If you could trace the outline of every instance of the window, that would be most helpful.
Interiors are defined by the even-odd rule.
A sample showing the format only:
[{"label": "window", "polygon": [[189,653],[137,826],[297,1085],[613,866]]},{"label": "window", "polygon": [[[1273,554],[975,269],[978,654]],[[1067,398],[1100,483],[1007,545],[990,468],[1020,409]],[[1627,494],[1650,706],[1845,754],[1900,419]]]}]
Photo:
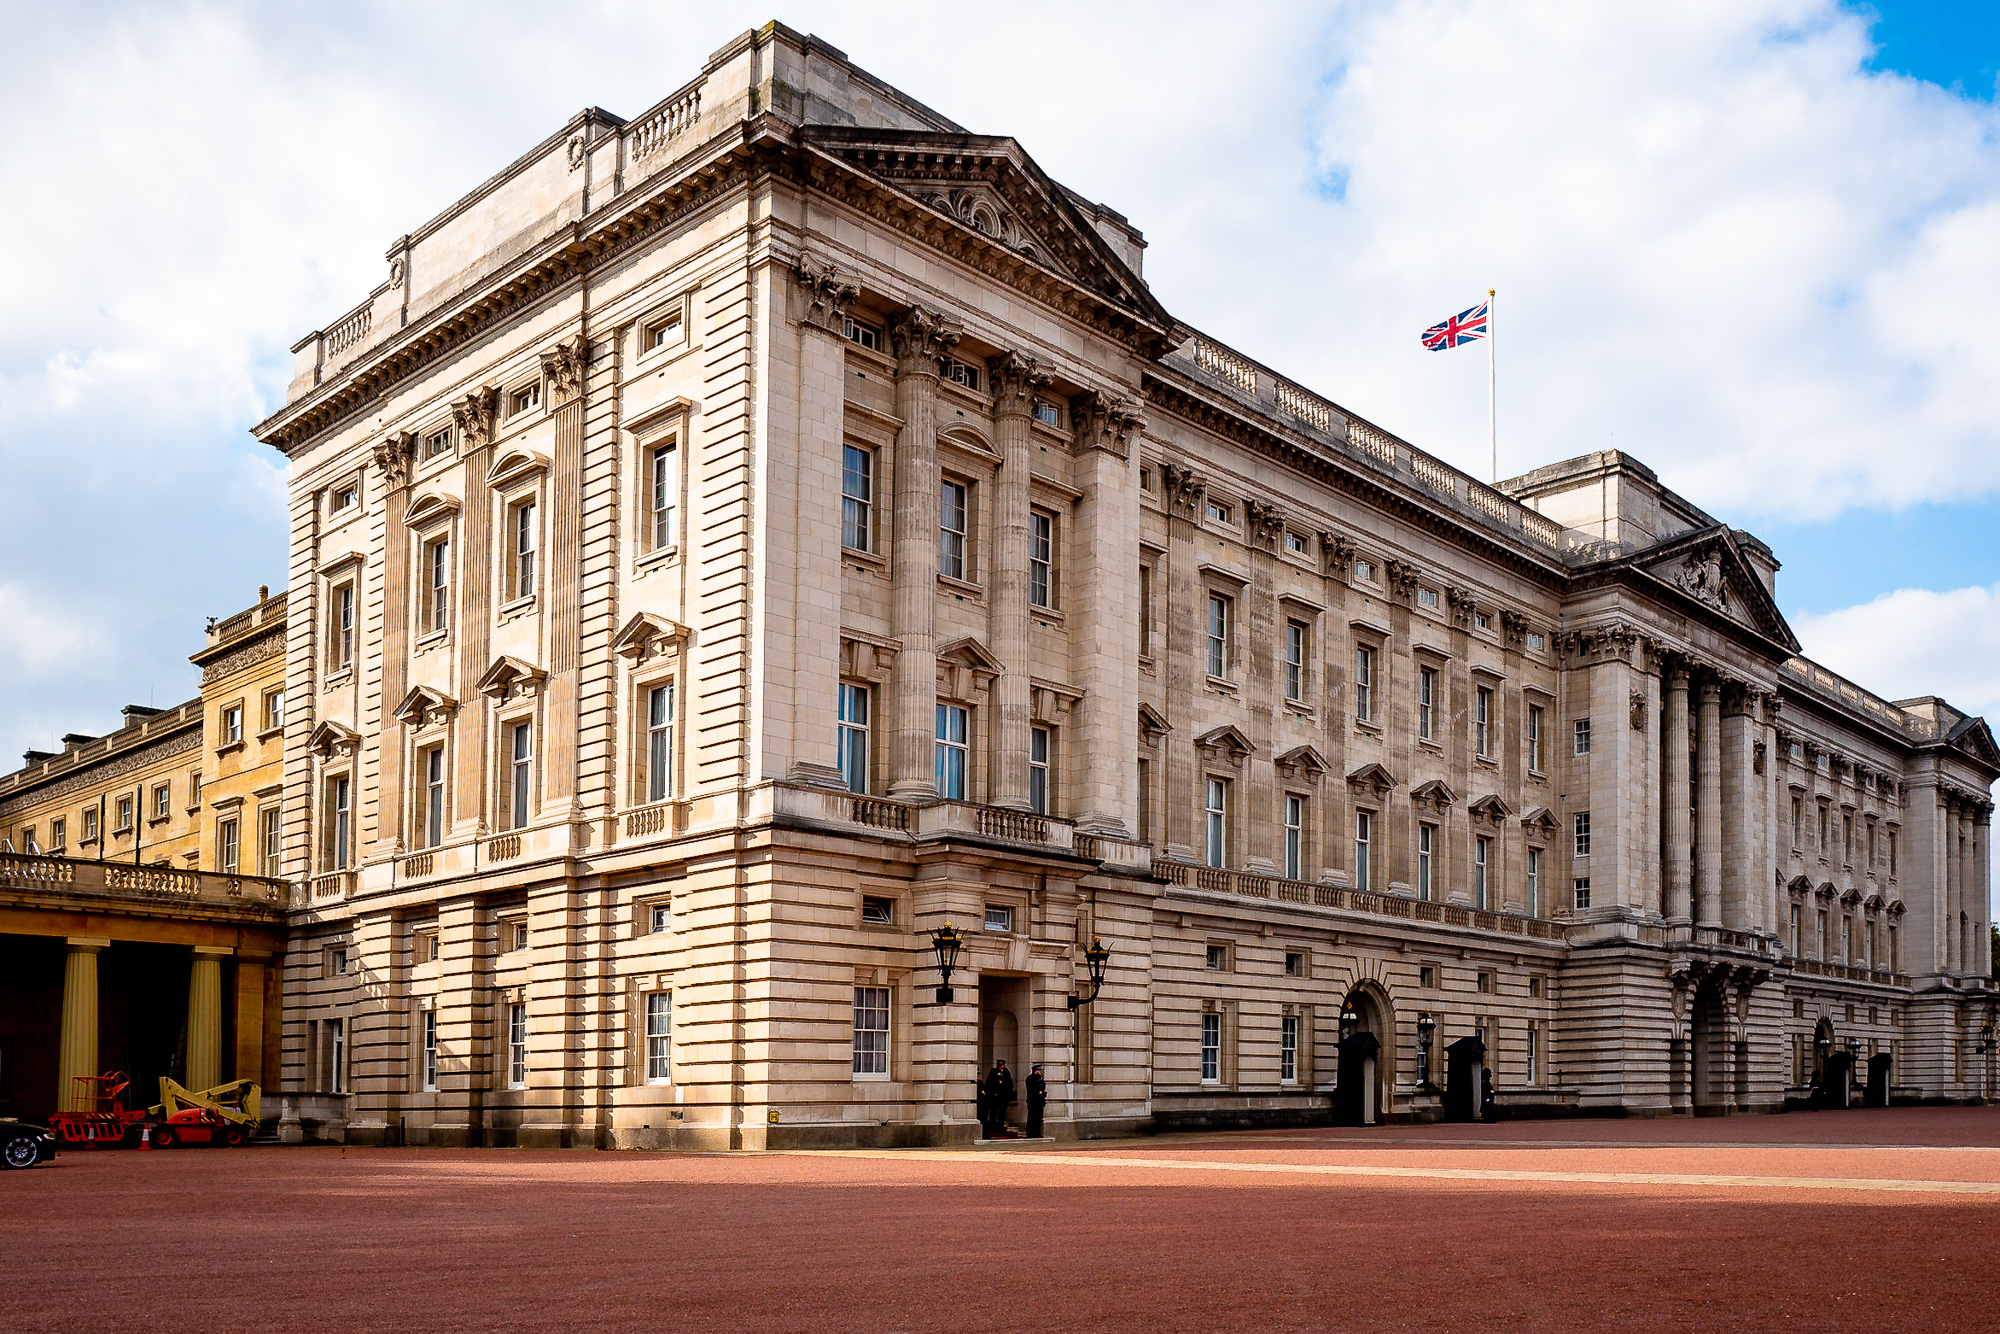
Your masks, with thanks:
[{"label": "window", "polygon": [[351,854],[351,781],[347,776],[335,777],[330,784],[330,869],[343,870],[347,868]]},{"label": "window", "polygon": [[1375,578],[1375,566],[1371,561],[1356,559],[1352,565],[1352,574],[1354,579],[1364,582],[1373,582]]},{"label": "window", "polygon": [[510,739],[509,784],[508,788],[510,828],[523,828],[529,821],[529,809],[533,753],[533,735],[531,723],[518,723],[509,728]]},{"label": "window", "polygon": [[533,595],[536,587],[537,503],[533,498],[516,503],[511,512],[510,535],[512,555],[510,597],[523,598]]},{"label": "window", "polygon": [[280,689],[268,692],[264,697],[263,706],[263,727],[267,732],[282,729],[285,721],[285,692]]},{"label": "window", "polygon": [[240,853],[239,822],[233,818],[219,822],[216,835],[216,850],[217,868],[220,872],[233,875],[239,873]]},{"label": "window", "polygon": [[1538,1083],[1539,1065],[1539,1026],[1531,1022],[1526,1031],[1524,1071],[1527,1083],[1532,1086]]},{"label": "window", "polygon": [[671,996],[665,992],[652,992],[645,995],[644,1032],[645,1083],[664,1084],[671,1082]]},{"label": "window", "polygon": [[1363,811],[1356,813],[1355,829],[1354,888],[1365,891],[1371,888],[1370,857],[1372,826],[1372,813]]},{"label": "window", "polygon": [[940,488],[940,526],[939,571],[944,576],[962,580],[966,578],[967,561],[968,489],[963,483],[942,481]]},{"label": "window", "polygon": [[444,631],[450,622],[450,580],[451,576],[450,541],[448,537],[441,537],[424,546],[421,615],[422,632],[427,634]]},{"label": "window", "polygon": [[1012,933],[1014,929],[1014,910],[1011,906],[1003,905],[989,904],[984,907],[984,930],[1000,933]]},{"label": "window", "polygon": [[1417,897],[1424,901],[1431,901],[1434,897],[1433,867],[1436,826],[1421,823],[1418,827],[1417,852]]},{"label": "window", "polygon": [[1829,807],[1823,802],[1818,805],[1818,832],[1817,851],[1824,858],[1829,842]]},{"label": "window", "polygon": [[1419,985],[1423,988],[1436,988],[1436,966],[1420,966],[1419,975]]},{"label": "window", "polygon": [[1139,623],[1138,627],[1139,653],[1141,657],[1152,657],[1151,625],[1152,621],[1152,568],[1143,564],[1139,569],[1138,599],[1139,605]]},{"label": "window", "polygon": [[421,1016],[421,1088],[428,1092],[436,1091],[438,1086],[438,1044],[437,1015],[434,1010],[424,1010]]},{"label": "window", "polygon": [[330,958],[331,972],[337,976],[346,976],[349,970],[348,966],[349,958],[347,950],[343,948],[336,948],[330,952]]},{"label": "window", "polygon": [[1542,978],[1538,976],[1531,976],[1528,980],[1528,993],[1531,998],[1542,998],[1544,994],[1544,983]]},{"label": "window", "polygon": [[441,939],[436,929],[420,934],[421,957],[423,962],[437,962],[441,957]]},{"label": "window", "polygon": [[940,359],[940,378],[976,391],[979,387],[979,372],[977,368],[967,363],[948,357]]},{"label": "window", "polygon": [[1288,1084],[1298,1082],[1299,1017],[1295,1014],[1285,1014],[1281,1019],[1280,1082]]},{"label": "window", "polygon": [[1543,651],[1545,644],[1544,636],[1538,632],[1532,632],[1527,635],[1527,646],[1529,650],[1537,652]]},{"label": "window", "polygon": [[677,541],[677,506],[678,485],[677,468],[678,455],[676,442],[667,442],[649,451],[648,550],[658,551],[674,546]]},{"label": "window", "polygon": [[1418,736],[1422,739],[1433,739],[1435,734],[1435,709],[1437,693],[1438,672],[1428,667],[1419,669],[1418,680]]},{"label": "window", "polygon": [[259,874],[267,878],[282,878],[282,810],[278,807],[267,807],[260,812],[260,828],[258,853],[260,861]]},{"label": "window", "polygon": [[1354,689],[1354,712],[1356,720],[1365,722],[1372,719],[1372,700],[1375,654],[1375,649],[1368,647],[1358,647],[1356,651]]},{"label": "window", "polygon": [[241,705],[230,705],[223,709],[221,715],[221,731],[223,745],[239,744],[243,739],[243,709]]},{"label": "window", "polygon": [[440,846],[444,840],[445,818],[445,780],[444,747],[434,746],[423,751],[419,759],[423,783],[423,801],[421,826],[422,846],[432,848]]},{"label": "window", "polygon": [[1436,608],[1439,604],[1439,595],[1437,591],[1429,588],[1419,587],[1416,596],[1419,605],[1430,608]]},{"label": "window", "polygon": [[1588,717],[1573,720],[1573,754],[1580,756],[1591,754],[1591,723]]},{"label": "window", "polygon": [[1305,799],[1301,796],[1287,794],[1284,799],[1283,845],[1284,851],[1284,876],[1295,881],[1303,878],[1303,851]]},{"label": "window", "polygon": [[1899,960],[1898,927],[1892,924],[1887,927],[1889,958],[1889,970],[1896,971],[1899,967]]},{"label": "window", "polygon": [[1794,957],[1800,956],[1801,950],[1801,908],[1795,904],[1790,907],[1789,921],[1791,948],[1791,952]]},{"label": "window", "polygon": [[525,950],[528,946],[529,928],[525,921],[515,921],[504,924],[502,929],[506,949],[513,951]]},{"label": "window", "polygon": [[96,840],[99,835],[98,811],[94,809],[86,809],[82,816],[83,841],[88,842]]},{"label": "window", "polygon": [[1526,728],[1527,756],[1527,767],[1532,772],[1539,772],[1543,769],[1542,750],[1542,730],[1544,711],[1541,705],[1528,705],[1527,710]]},{"label": "window", "polygon": [[338,513],[357,506],[359,498],[359,486],[357,482],[348,482],[335,487],[332,494],[331,507],[333,512]]},{"label": "window", "polygon": [[1229,656],[1230,599],[1221,595],[1211,594],[1208,599],[1207,652],[1207,674],[1211,677],[1222,678],[1227,676]]},{"label": "window", "polygon": [[516,415],[541,406],[541,385],[538,381],[532,384],[516,390],[509,396],[509,416]]},{"label": "window", "polygon": [[1528,916],[1539,916],[1539,883],[1541,867],[1542,849],[1531,847],[1526,850],[1525,887],[1525,909]]},{"label": "window", "polygon": [[198,771],[193,771],[190,775],[190,793],[189,802],[191,807],[199,807],[202,799],[202,774]]},{"label": "window", "polygon": [[1791,799],[1791,820],[1792,844],[1795,849],[1800,848],[1803,830],[1803,810],[1804,800],[1802,795],[1795,792]]},{"label": "window", "polygon": [[1201,1015],[1200,1080],[1204,1083],[1215,1083],[1220,1081],[1221,1015],[1213,1012]]},{"label": "window", "polygon": [[1034,813],[1046,815],[1050,811],[1051,730],[1035,726],[1030,732],[1030,744],[1028,790],[1030,808]]},{"label": "window", "polygon": [[965,800],[969,740],[968,709],[939,703],[936,707],[936,738],[934,782],[939,796],[951,800]]},{"label": "window", "polygon": [[1853,835],[1853,818],[1851,814],[1843,813],[1842,820],[1843,844],[1843,865],[1852,865],[1854,840]]},{"label": "window", "polygon": [[676,724],[676,686],[671,683],[647,689],[647,755],[646,796],[649,803],[667,799],[673,791],[674,736]]},{"label": "window", "polygon": [[1225,971],[1229,969],[1228,946],[1224,944],[1210,944],[1205,947],[1205,967],[1210,970]]},{"label": "window", "polygon": [[871,450],[847,444],[843,450],[842,489],[842,544],[854,550],[872,551],[872,522],[873,458]]},{"label": "window", "polygon": [[1038,511],[1032,511],[1030,518],[1029,605],[1048,608],[1053,607],[1053,574],[1055,519],[1053,515]]},{"label": "window", "polygon": [[1495,991],[1494,982],[1494,975],[1487,971],[1480,971],[1476,973],[1475,984],[1476,991],[1482,994],[1491,994]]},{"label": "window", "polygon": [[646,326],[644,342],[646,350],[658,349],[680,341],[683,333],[683,318],[681,312],[676,311]]},{"label": "window", "polygon": [[869,789],[871,687],[843,682],[838,687],[837,749],[840,772],[849,791],[866,794]]},{"label": "window", "polygon": [[51,820],[49,832],[49,853],[57,855],[63,853],[66,848],[66,820],[61,818]]},{"label": "window", "polygon": [[1589,909],[1591,903],[1590,892],[1590,880],[1586,878],[1578,878],[1573,881],[1573,907],[1577,910]]},{"label": "window", "polygon": [[843,331],[846,338],[869,350],[879,351],[881,346],[881,334],[878,328],[857,321],[851,317],[845,317]]},{"label": "window", "polygon": [[1493,753],[1492,736],[1492,709],[1494,694],[1492,688],[1480,687],[1475,690],[1474,709],[1474,739],[1475,755],[1484,758],[1491,758]]},{"label": "window", "polygon": [[159,784],[152,791],[152,818],[157,819],[164,819],[169,816],[171,804],[171,784]]},{"label": "window", "polygon": [[1897,860],[1898,846],[1897,833],[1894,829],[1888,832],[1889,872],[1892,879],[1897,875]]},{"label": "window", "polygon": [[1574,856],[1581,858],[1590,856],[1590,814],[1586,811],[1574,813],[1573,821]]},{"label": "window", "polygon": [[669,930],[671,925],[671,902],[655,902],[648,906],[647,920],[649,934],[660,934]]},{"label": "window", "polygon": [[1206,517],[1213,522],[1228,524],[1232,521],[1232,507],[1216,501],[1208,501],[1205,508]]},{"label": "window", "polygon": [[1303,556],[1309,554],[1309,541],[1304,535],[1295,532],[1287,531],[1284,536],[1284,548],[1287,553]]},{"label": "window", "polygon": [[1044,400],[1036,399],[1033,405],[1033,419],[1042,424],[1053,427],[1060,427],[1060,411],[1056,404]]},{"label": "window", "polygon": [[433,458],[451,452],[455,440],[452,426],[447,426],[430,433],[425,437],[423,453],[426,459]]},{"label": "window", "polygon": [[1478,630],[1490,630],[1491,626],[1490,616],[1486,613],[1480,612],[1475,612],[1472,619],[1474,628]]},{"label": "window", "polygon": [[864,896],[861,905],[861,919],[863,923],[877,925],[894,925],[894,900],[888,897]]},{"label": "window", "polygon": [[1308,625],[1298,621],[1287,621],[1285,629],[1285,663],[1284,674],[1285,700],[1293,702],[1303,702],[1305,695],[1305,679],[1308,638]]},{"label": "window", "polygon": [[1492,839],[1488,837],[1477,837],[1474,841],[1473,880],[1473,905],[1476,910],[1489,910],[1489,869],[1492,850]]},{"label": "window", "polygon": [[889,1070],[889,988],[856,986],[854,990],[854,1026],[852,1066],[854,1076],[861,1077],[887,1077]]},{"label": "window", "polygon": [[1829,914],[1823,910],[1816,912],[1817,957],[1822,960],[1829,959]]},{"label": "window", "polygon": [[508,1086],[515,1089],[526,1088],[528,1047],[527,1036],[527,1009],[526,1004],[517,1002],[508,1006]]},{"label": "window", "polygon": [[1285,953],[1285,976],[1296,977],[1302,977],[1306,975],[1306,954],[1302,951]]},{"label": "window", "polygon": [[344,1019],[336,1018],[328,1021],[329,1091],[335,1093],[345,1093],[345,1067],[346,1047]]},{"label": "window", "polygon": [[117,801],[116,815],[117,822],[113,831],[120,834],[132,830],[134,820],[133,797],[122,797]]},{"label": "window", "polygon": [[355,621],[355,590],[353,584],[347,583],[333,590],[330,607],[329,644],[331,655],[329,669],[337,672],[351,667],[354,653]]},{"label": "window", "polygon": [[1205,863],[1211,867],[1220,868],[1226,865],[1227,810],[1228,784],[1226,780],[1210,778],[1205,781],[1204,811],[1205,815]]}]

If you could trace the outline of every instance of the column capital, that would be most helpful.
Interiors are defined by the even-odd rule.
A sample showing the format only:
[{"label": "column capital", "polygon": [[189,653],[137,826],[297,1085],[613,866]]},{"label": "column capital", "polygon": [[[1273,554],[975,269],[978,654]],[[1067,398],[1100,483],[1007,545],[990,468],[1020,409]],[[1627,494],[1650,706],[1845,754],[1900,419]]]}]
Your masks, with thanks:
[{"label": "column capital", "polygon": [[844,317],[848,307],[859,294],[860,288],[833,264],[809,252],[800,254],[795,266],[800,292],[806,307],[799,317],[800,323],[839,335],[844,333]]},{"label": "column capital", "polygon": [[66,943],[72,951],[97,951],[108,947],[112,941],[107,937],[80,937],[66,937]]},{"label": "column capital", "polygon": [[987,367],[995,403],[995,416],[1027,415],[1032,412],[1035,393],[1053,381],[1053,374],[1034,358],[1012,350],[987,358]]},{"label": "column capital", "polygon": [[927,374],[934,378],[938,375],[937,360],[947,354],[962,338],[962,326],[939,311],[914,304],[891,319],[889,331],[897,362],[898,374]]},{"label": "column capital", "polygon": [[193,954],[198,957],[202,956],[223,957],[232,955],[237,951],[232,947],[208,946],[193,946],[192,950]]},{"label": "column capital", "polygon": [[1141,434],[1148,425],[1142,401],[1136,398],[1093,390],[1072,399],[1073,449],[1079,455],[1098,449],[1107,451],[1122,459],[1129,455],[1131,437]]}]

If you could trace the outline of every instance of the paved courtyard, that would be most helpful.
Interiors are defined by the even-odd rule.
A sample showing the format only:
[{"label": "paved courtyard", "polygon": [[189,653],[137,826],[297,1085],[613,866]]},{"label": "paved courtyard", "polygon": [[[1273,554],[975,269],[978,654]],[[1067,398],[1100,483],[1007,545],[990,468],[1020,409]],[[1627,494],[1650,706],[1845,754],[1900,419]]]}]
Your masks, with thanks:
[{"label": "paved courtyard", "polygon": [[1705,1120],[1576,1122],[1192,1135],[1002,1150],[696,1155],[314,1148],[70,1153],[38,1171],[0,1175],[0,1242],[8,1259],[0,1329],[37,1331],[190,1328],[517,1330],[618,1327],[775,1330],[1368,1330],[1967,1329],[2000,1325],[2000,1109],[1920,1109]]}]

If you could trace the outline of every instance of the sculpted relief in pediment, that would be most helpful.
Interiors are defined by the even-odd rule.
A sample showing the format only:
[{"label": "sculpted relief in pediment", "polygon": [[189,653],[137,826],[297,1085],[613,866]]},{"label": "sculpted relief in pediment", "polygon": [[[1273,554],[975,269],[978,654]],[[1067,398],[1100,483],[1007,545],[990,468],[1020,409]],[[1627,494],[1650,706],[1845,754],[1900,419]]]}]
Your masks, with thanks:
[{"label": "sculpted relief in pediment", "polygon": [[1712,546],[1689,554],[1682,562],[1666,571],[1670,581],[1691,597],[1727,614],[1738,615],[1733,605],[1728,581],[1724,574],[1721,553]]}]

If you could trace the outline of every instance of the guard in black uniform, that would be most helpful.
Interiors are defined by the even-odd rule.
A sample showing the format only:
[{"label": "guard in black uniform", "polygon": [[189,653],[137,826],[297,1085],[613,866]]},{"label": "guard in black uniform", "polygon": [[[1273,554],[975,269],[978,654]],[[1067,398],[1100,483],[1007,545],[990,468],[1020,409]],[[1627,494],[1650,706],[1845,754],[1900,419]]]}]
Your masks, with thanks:
[{"label": "guard in black uniform", "polygon": [[985,1125],[986,1139],[1000,1138],[1005,1130],[1007,1106],[1016,1101],[1015,1081],[1004,1060],[997,1059],[984,1080],[985,1108]]},{"label": "guard in black uniform", "polygon": [[1042,1064],[1034,1064],[1025,1082],[1027,1115],[1025,1133],[1027,1138],[1041,1138],[1043,1134],[1043,1119],[1047,1096]]}]

